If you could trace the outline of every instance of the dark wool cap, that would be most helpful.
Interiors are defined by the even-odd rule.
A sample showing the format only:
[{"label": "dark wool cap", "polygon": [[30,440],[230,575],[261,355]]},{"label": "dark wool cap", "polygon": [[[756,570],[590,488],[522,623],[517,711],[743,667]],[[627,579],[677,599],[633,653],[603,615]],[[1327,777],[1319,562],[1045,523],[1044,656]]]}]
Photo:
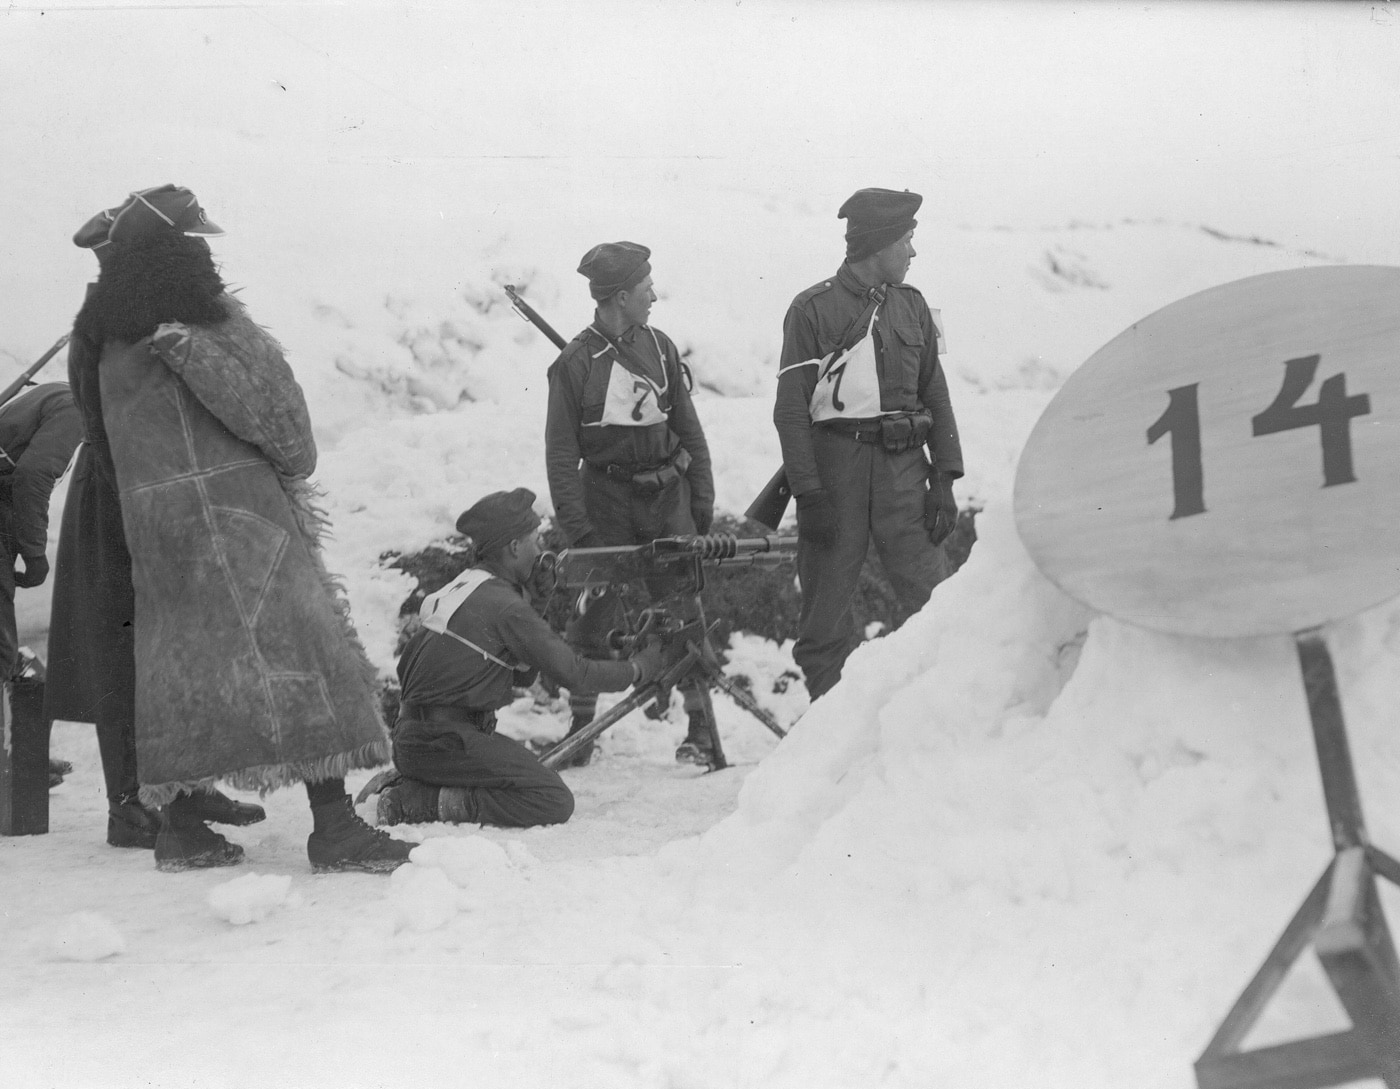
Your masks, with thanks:
[{"label": "dark wool cap", "polygon": [[917,224],[914,215],[924,198],[916,193],[877,188],[866,188],[858,191],[845,201],[838,212],[838,218],[848,219],[846,235],[848,261],[860,261],[897,241]]},{"label": "dark wool cap", "polygon": [[596,245],[584,255],[577,270],[589,280],[590,293],[594,299],[600,301],[608,298],[620,291],[632,288],[652,271],[648,261],[651,251],[646,247],[629,241]]},{"label": "dark wool cap", "polygon": [[541,517],[532,509],[536,495],[527,488],[517,488],[509,492],[497,492],[487,495],[461,514],[455,523],[458,532],[472,539],[478,555],[485,555],[497,548],[531,532],[541,524]]},{"label": "dark wool cap", "polygon": [[82,248],[99,249],[113,243],[128,241],[157,230],[174,230],[188,235],[219,236],[226,233],[208,218],[192,192],[185,188],[169,184],[132,193],[123,204],[100,212],[84,224],[74,236],[73,243]]}]

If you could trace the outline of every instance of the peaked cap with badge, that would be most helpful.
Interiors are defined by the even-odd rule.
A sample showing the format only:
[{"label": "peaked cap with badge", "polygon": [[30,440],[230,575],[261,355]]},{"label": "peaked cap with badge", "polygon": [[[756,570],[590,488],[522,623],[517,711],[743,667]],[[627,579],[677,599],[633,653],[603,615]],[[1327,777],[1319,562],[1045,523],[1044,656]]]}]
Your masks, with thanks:
[{"label": "peaked cap with badge", "polygon": [[112,244],[126,242],[161,229],[172,230],[186,234],[210,237],[222,236],[225,232],[209,219],[193,193],[187,188],[168,184],[134,192],[120,205],[99,212],[85,223],[73,237],[76,246],[99,251]]}]

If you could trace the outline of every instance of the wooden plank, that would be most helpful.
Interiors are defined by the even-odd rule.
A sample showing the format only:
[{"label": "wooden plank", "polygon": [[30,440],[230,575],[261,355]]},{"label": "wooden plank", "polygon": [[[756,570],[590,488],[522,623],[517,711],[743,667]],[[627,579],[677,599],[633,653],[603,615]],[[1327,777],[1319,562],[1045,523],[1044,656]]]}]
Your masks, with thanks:
[{"label": "wooden plank", "polygon": [[1368,844],[1366,848],[1367,859],[1373,870],[1393,884],[1400,886],[1400,862],[1380,849]]},{"label": "wooden plank", "polygon": [[1067,593],[1102,612],[1154,629],[1215,637],[1291,632],[1345,617],[1400,593],[1395,526],[1400,523],[1400,489],[1393,488],[1393,467],[1400,459],[1400,372],[1393,348],[1400,339],[1400,268],[1332,266],[1265,274],[1223,285],[1178,301],[1142,319],[1099,350],[1070,377],[1039,419],[1019,460],[1013,500],[1021,538],[1040,569]]},{"label": "wooden plank", "polygon": [[1201,1058],[1195,1065],[1198,1089],[1321,1089],[1375,1076],[1376,1066],[1365,1054],[1364,1046],[1353,1030],[1234,1054]]},{"label": "wooden plank", "polygon": [[1227,1015],[1202,1054],[1200,1061],[1235,1053],[1298,957],[1311,942],[1321,919],[1330,889],[1334,860],[1325,870],[1293,917],[1257,972]]},{"label": "wooden plank", "polygon": [[1316,949],[1320,960],[1352,1022],[1363,1053],[1370,1056],[1375,1075],[1381,1077],[1390,1089],[1400,1089],[1400,981],[1395,978],[1394,951],[1370,870],[1363,864],[1358,870],[1352,866],[1345,875],[1346,887],[1335,899],[1338,910],[1347,914],[1328,918],[1317,936]]},{"label": "wooden plank", "polygon": [[0,685],[0,720],[4,738],[0,746],[0,836],[42,834],[48,832],[48,759],[51,724],[43,717],[43,683],[20,681]]},{"label": "wooden plank", "polygon": [[1295,633],[1295,644],[1303,677],[1334,847],[1340,852],[1365,842],[1364,816],[1344,722],[1334,667],[1324,638],[1318,629]]}]

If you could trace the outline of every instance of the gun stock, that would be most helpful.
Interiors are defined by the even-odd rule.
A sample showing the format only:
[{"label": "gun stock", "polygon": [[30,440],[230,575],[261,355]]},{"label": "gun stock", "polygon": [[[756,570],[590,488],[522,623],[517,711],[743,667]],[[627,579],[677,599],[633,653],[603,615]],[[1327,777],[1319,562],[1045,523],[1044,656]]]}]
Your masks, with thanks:
[{"label": "gun stock", "polygon": [[745,511],[745,516],[765,527],[776,532],[792,497],[791,489],[786,477],[785,468],[780,467]]}]

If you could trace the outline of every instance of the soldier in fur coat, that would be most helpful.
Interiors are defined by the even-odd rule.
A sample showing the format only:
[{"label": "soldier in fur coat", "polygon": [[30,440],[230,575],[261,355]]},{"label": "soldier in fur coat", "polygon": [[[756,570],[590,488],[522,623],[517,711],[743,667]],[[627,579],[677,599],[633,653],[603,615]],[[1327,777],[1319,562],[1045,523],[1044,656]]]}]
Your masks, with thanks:
[{"label": "soldier in fur coat", "polygon": [[[188,190],[166,186],[133,194],[125,204],[96,216],[74,241],[103,249],[100,274],[76,320],[70,366],[97,472],[111,475],[72,520],[78,547],[70,566],[60,545],[59,582],[90,558],[114,568],[94,601],[56,591],[53,628],[66,647],[98,646],[92,660],[51,653],[55,712],[73,692],[94,687],[76,675],[94,663],[128,690],[141,804],[162,809],[154,856],[162,869],[229,865],[241,860],[242,849],[208,827],[209,792],[218,779],[259,791],[305,781],[315,823],[307,851],[317,870],[388,870],[406,861],[410,846],[364,824],[355,813],[342,781],[347,770],[387,763],[390,749],[375,697],[375,676],[350,623],[345,597],[324,567],[318,538],[323,528],[307,479],[317,456],[304,398],[277,344],[223,287],[204,236],[220,234]],[[129,637],[110,639],[129,604]]]}]

